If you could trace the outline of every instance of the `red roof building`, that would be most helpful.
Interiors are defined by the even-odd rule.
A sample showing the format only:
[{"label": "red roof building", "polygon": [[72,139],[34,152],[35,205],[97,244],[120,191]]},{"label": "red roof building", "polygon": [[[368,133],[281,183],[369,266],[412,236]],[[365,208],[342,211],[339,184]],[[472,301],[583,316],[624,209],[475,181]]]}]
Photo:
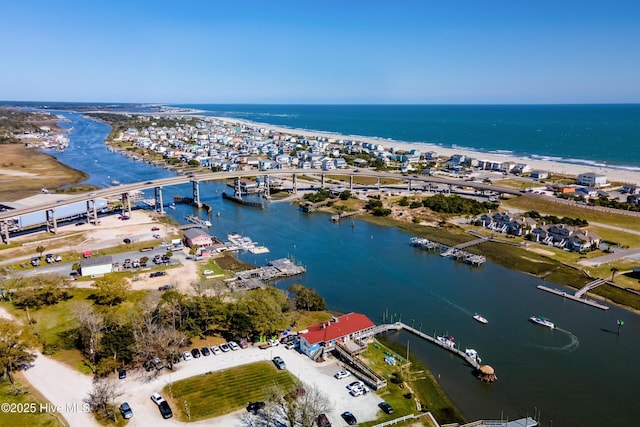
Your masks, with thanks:
[{"label": "red roof building", "polygon": [[357,338],[371,335],[371,329],[376,326],[368,317],[363,314],[357,313],[351,313],[341,316],[335,317],[328,321],[312,325],[308,327],[306,332],[299,335],[300,350],[311,358],[320,348],[329,349],[333,347],[336,342],[347,342]]}]

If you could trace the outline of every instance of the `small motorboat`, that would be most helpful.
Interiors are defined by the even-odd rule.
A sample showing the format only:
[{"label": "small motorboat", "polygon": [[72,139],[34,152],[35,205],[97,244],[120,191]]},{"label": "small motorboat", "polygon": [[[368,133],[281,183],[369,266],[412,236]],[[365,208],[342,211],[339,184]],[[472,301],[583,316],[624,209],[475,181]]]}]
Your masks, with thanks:
[{"label": "small motorboat", "polygon": [[480,314],[476,313],[473,317],[475,320],[479,322],[484,324],[488,323],[488,320]]}]

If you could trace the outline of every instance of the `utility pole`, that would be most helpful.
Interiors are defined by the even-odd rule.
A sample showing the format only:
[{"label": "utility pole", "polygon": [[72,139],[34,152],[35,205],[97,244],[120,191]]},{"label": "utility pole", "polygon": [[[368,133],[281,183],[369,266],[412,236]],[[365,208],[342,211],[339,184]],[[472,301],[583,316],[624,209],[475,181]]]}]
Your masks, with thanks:
[{"label": "utility pole", "polygon": [[617,331],[617,335],[620,335],[621,329],[621,328],[624,324],[624,321],[622,320],[617,320],[617,327],[618,325]]}]

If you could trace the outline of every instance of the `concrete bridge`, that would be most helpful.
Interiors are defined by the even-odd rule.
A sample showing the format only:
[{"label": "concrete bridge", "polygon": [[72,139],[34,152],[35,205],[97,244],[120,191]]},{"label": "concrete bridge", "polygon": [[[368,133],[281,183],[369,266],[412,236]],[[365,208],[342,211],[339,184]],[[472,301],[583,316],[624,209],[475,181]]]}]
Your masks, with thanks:
[{"label": "concrete bridge", "polygon": [[[57,230],[55,211],[57,207],[75,203],[83,202],[87,203],[87,216],[93,216],[93,221],[97,220],[97,212],[95,206],[95,200],[100,198],[119,197],[127,210],[131,212],[130,193],[151,189],[154,190],[155,209],[160,213],[164,213],[162,187],[191,183],[194,204],[201,206],[199,183],[204,182],[253,176],[262,176],[267,180],[272,176],[291,176],[293,187],[293,192],[297,192],[297,181],[299,176],[320,176],[321,188],[325,188],[327,176],[343,176],[349,179],[349,189],[354,190],[354,177],[373,177],[378,182],[373,186],[378,189],[382,188],[381,181],[387,179],[397,180],[406,183],[408,191],[412,189],[412,183],[417,182],[432,184],[442,184],[447,186],[450,193],[454,187],[462,186],[473,188],[482,192],[488,191],[500,193],[518,195],[522,193],[518,190],[491,185],[491,184],[425,175],[401,175],[397,173],[375,171],[364,169],[351,169],[324,171],[298,168],[294,169],[280,169],[261,171],[256,170],[225,172],[214,172],[196,173],[117,186],[77,195],[55,202],[48,202],[22,208],[0,212],[0,234],[7,244],[10,240],[9,219],[36,212],[46,212],[47,226],[54,234]],[[371,186],[359,186],[362,188]]]}]

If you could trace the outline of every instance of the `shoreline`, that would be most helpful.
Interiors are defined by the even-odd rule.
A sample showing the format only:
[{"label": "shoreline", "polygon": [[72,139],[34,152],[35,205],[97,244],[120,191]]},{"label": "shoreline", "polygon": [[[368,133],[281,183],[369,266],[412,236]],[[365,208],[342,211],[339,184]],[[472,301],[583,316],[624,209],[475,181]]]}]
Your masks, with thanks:
[{"label": "shoreline", "polygon": [[576,162],[568,162],[543,156],[522,156],[511,153],[503,153],[485,152],[469,147],[445,147],[437,144],[424,142],[408,142],[376,137],[355,135],[346,135],[328,131],[321,131],[286,127],[236,118],[203,115],[194,112],[193,116],[202,117],[209,117],[230,124],[242,124],[248,126],[267,129],[273,131],[294,136],[317,137],[339,140],[351,140],[370,143],[389,149],[408,151],[414,149],[419,149],[422,153],[433,151],[439,156],[450,157],[455,154],[461,154],[481,160],[491,160],[501,162],[525,163],[529,165],[532,171],[537,170],[562,175],[577,176],[583,173],[592,172],[598,174],[606,175],[608,182],[625,183],[640,185],[640,167],[628,166],[614,166],[603,164],[589,164],[589,161],[576,159]]}]

